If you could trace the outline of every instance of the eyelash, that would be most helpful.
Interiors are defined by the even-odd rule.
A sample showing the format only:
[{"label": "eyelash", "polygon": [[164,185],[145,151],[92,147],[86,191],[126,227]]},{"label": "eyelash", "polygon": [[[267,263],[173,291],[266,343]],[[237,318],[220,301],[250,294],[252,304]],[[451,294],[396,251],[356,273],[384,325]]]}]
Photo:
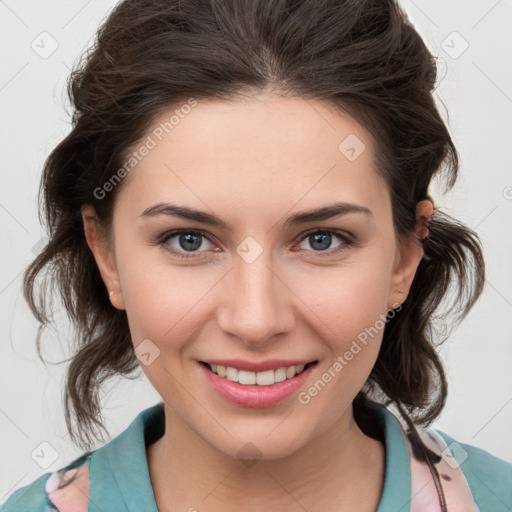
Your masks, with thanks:
[{"label": "eyelash", "polygon": [[[338,254],[348,249],[349,246],[355,245],[354,241],[341,231],[330,229],[318,229],[305,233],[299,241],[300,242],[309,237],[316,234],[334,234],[342,243],[339,247],[331,250],[321,251],[307,251],[310,252],[317,253],[320,257],[324,257],[324,255],[331,256]],[[168,241],[176,236],[184,233],[189,234],[199,235],[207,239],[211,243],[211,241],[205,232],[198,230],[192,230],[182,229],[167,232],[160,236],[156,243],[159,245],[163,245]],[[176,256],[183,259],[192,259],[197,258],[195,251],[187,254],[185,253],[165,248],[167,251]]]}]

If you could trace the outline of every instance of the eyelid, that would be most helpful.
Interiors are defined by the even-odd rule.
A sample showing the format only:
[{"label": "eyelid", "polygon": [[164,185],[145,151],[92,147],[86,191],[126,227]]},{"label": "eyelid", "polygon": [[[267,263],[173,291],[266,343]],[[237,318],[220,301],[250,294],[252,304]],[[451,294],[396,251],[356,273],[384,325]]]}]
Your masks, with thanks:
[{"label": "eyelid", "polygon": [[333,233],[348,240],[352,242],[354,241],[354,236],[350,233],[345,230],[334,228],[315,228],[298,235],[298,239],[301,240],[307,236],[317,233],[322,232]]},{"label": "eyelid", "polygon": [[298,240],[299,244],[310,236],[319,233],[326,233],[330,234],[341,241],[341,245],[339,247],[322,251],[306,250],[308,254],[314,253],[315,257],[324,258],[334,257],[339,255],[351,247],[356,247],[358,245],[354,236],[346,231],[335,228],[314,228],[299,235]]},{"label": "eyelid", "polygon": [[198,234],[206,238],[210,241],[210,234],[205,232],[200,229],[184,228],[176,229],[167,231],[158,236],[156,240],[157,243],[161,243],[166,241],[169,239],[182,233],[187,233]]}]

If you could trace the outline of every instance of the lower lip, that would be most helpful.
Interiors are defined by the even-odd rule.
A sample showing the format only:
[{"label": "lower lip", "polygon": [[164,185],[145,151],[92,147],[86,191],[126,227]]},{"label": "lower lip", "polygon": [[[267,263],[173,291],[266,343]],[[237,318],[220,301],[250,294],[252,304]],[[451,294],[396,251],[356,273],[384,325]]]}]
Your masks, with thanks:
[{"label": "lower lip", "polygon": [[282,382],[267,386],[251,385],[243,385],[219,376],[211,371],[204,364],[199,363],[206,377],[216,392],[223,397],[232,402],[238,405],[254,408],[261,408],[273,406],[282,402],[291,396],[301,387],[316,365],[316,363],[311,365],[299,374],[292,378]]}]

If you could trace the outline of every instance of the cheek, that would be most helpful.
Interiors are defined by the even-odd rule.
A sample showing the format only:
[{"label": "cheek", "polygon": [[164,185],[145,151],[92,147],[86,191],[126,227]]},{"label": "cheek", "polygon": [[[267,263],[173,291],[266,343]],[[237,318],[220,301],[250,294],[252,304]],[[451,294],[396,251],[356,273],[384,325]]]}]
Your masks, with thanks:
[{"label": "cheek", "polygon": [[[392,261],[391,257],[386,257],[384,252],[380,252],[381,257],[369,258],[347,266],[334,269],[328,273],[323,269],[315,278],[304,282],[296,278],[294,289],[311,311],[308,315],[311,331],[319,333],[326,357],[322,369],[319,386],[311,391],[318,394],[315,407],[328,407],[333,394],[339,397],[335,402],[339,405],[332,410],[333,414],[350,402],[364,384],[377,359],[385,327]],[[318,393],[324,384],[330,391]]]},{"label": "cheek", "polygon": [[180,267],[161,260],[153,261],[144,254],[138,256],[134,250],[130,257],[119,262],[123,293],[132,338],[135,345],[148,338],[161,347],[165,342],[176,351],[195,335],[200,327],[199,322],[199,314],[204,307],[204,302],[220,277],[217,271],[199,267]]},{"label": "cheek", "polygon": [[317,286],[301,290],[314,314],[309,314],[312,324],[311,328],[314,332],[321,333],[325,357],[316,379],[309,388],[304,389],[298,396],[299,403],[304,406],[303,413],[313,418],[321,418],[318,428],[326,428],[338,419],[364,385],[377,359],[386,322],[387,304],[387,288],[389,284],[389,275],[385,272],[378,272],[374,266],[374,271],[360,272],[339,271],[329,279],[317,280]]},{"label": "cheek", "polygon": [[[208,291],[208,280],[190,279],[191,274],[175,268],[160,266],[142,265],[136,270],[139,265],[134,264],[123,283],[123,292],[126,296],[125,303],[130,332],[135,352],[141,363],[141,368],[158,393],[177,411],[182,409],[182,404],[189,404],[190,398],[180,384],[185,381],[185,376],[189,370],[196,371],[192,364],[194,344],[190,341],[200,337],[204,319],[200,321],[201,299]],[[187,415],[186,410],[182,410],[183,416]],[[195,413],[200,416],[201,410]],[[143,355],[149,353],[149,357]]]},{"label": "cheek", "polygon": [[386,314],[390,282],[390,269],[381,263],[373,265],[366,265],[362,264],[348,266],[327,271],[323,269],[314,276],[304,279],[295,277],[291,287],[314,314],[309,316],[316,324],[321,332],[325,333],[326,339],[332,339],[332,345],[341,344],[340,349],[344,346],[349,338],[355,338],[367,328],[374,326],[380,317]]}]

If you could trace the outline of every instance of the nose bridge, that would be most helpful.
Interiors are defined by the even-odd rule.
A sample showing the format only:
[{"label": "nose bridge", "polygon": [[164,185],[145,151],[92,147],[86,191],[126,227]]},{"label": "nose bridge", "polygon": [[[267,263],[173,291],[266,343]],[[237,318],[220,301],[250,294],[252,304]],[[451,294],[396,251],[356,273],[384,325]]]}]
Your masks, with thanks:
[{"label": "nose bridge", "polygon": [[260,249],[250,240],[245,244],[240,244],[235,255],[228,294],[223,297],[223,310],[219,315],[220,326],[225,332],[236,336],[247,344],[258,345],[271,342],[275,335],[285,332],[290,329],[292,316],[290,305],[286,295],[289,291],[282,281],[271,251]]}]

